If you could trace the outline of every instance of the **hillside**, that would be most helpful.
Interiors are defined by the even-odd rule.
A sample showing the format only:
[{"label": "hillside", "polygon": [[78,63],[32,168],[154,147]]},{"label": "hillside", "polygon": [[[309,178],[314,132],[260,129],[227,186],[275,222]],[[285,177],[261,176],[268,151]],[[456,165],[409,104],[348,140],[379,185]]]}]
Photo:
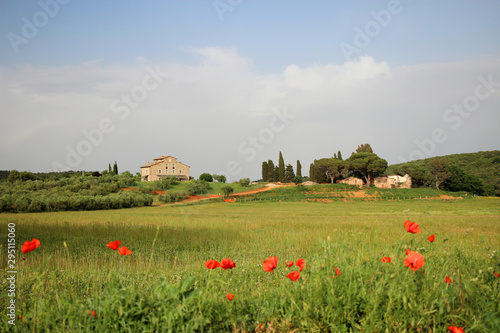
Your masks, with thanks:
[{"label": "hillside", "polygon": [[371,188],[361,189],[355,186],[343,184],[325,184],[323,185],[305,186],[301,185],[297,186],[289,186],[277,188],[271,191],[261,192],[239,198],[238,201],[258,201],[281,202],[289,202],[293,201],[300,202],[316,202],[323,203],[360,201],[358,202],[379,201],[425,200],[448,200],[446,201],[459,200],[465,198],[471,198],[471,196],[464,195],[464,192],[449,192],[427,188],[413,189],[379,189]]},{"label": "hillside", "polygon": [[446,159],[449,165],[457,165],[465,172],[478,177],[486,184],[494,187],[496,196],[500,196],[500,153],[499,149],[494,151],[484,151],[473,153],[469,153],[455,154],[435,157],[398,164],[389,166],[388,173],[397,173],[406,167],[419,167],[428,170],[428,166],[434,159],[441,158]]}]

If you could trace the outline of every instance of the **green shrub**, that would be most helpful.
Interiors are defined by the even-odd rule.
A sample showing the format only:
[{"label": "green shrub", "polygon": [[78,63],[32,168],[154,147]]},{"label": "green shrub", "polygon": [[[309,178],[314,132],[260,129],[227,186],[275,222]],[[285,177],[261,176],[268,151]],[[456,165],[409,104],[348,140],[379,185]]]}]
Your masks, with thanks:
[{"label": "green shrub", "polygon": [[205,181],[201,180],[194,180],[189,182],[186,186],[186,194],[189,195],[195,195],[202,194],[206,192],[210,189],[210,185]]},{"label": "green shrub", "polygon": [[239,180],[240,185],[243,187],[248,187],[250,184],[250,179],[248,178],[243,178]]},{"label": "green shrub", "polygon": [[214,178],[217,182],[221,183],[225,183],[226,181],[227,180],[225,175],[220,175],[214,174],[213,176],[212,174],[213,180]]},{"label": "green shrub", "polygon": [[221,187],[221,190],[223,194],[225,197],[228,196],[234,192],[234,188],[232,186],[228,185]]},{"label": "green shrub", "polygon": [[186,198],[186,194],[182,192],[176,192],[168,191],[164,194],[166,195],[160,195],[159,197],[159,201],[164,203],[168,203],[177,202],[185,199]]},{"label": "green shrub", "polygon": [[159,189],[165,190],[173,186],[178,184],[179,181],[178,181],[176,177],[172,176],[168,176],[164,178],[159,182],[158,190]]},{"label": "green shrub", "polygon": [[303,177],[301,176],[295,176],[293,179],[293,181],[296,185],[303,182]]}]

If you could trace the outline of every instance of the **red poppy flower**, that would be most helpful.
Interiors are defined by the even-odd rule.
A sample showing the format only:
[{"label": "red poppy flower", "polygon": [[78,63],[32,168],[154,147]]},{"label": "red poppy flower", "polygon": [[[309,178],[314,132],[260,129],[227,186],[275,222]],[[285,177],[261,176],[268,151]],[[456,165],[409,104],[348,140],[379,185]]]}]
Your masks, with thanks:
[{"label": "red poppy flower", "polygon": [[433,235],[429,236],[428,239],[431,243],[434,242],[435,238],[435,237],[434,233]]},{"label": "red poppy flower", "polygon": [[424,261],[425,263],[424,257],[419,253],[414,251],[408,250],[407,251],[407,257],[404,261],[404,265],[412,270],[416,271],[420,268],[424,266]]},{"label": "red poppy flower", "polygon": [[124,247],[119,248],[118,251],[120,255],[131,255],[132,253],[132,251],[128,249],[128,248],[124,246]]},{"label": "red poppy flower", "polygon": [[25,254],[32,251],[40,246],[40,242],[38,239],[34,238],[30,241],[26,241],[23,245],[21,251]]},{"label": "red poppy flower", "polygon": [[303,259],[298,259],[295,264],[296,264],[296,266],[300,268],[300,270],[301,272],[304,268],[305,264],[305,260]]},{"label": "red poppy flower", "polygon": [[449,326],[448,329],[453,333],[464,333],[464,332],[463,328],[454,326]]},{"label": "red poppy flower", "polygon": [[409,220],[408,220],[404,222],[405,230],[411,233],[420,233],[421,230],[416,222],[412,222]]},{"label": "red poppy flower", "polygon": [[337,267],[335,267],[336,275],[339,276],[341,275],[340,272]]},{"label": "red poppy flower", "polygon": [[111,248],[113,250],[117,250],[121,243],[121,241],[120,240],[116,240],[113,242],[109,242],[107,245],[107,247]]},{"label": "red poppy flower", "polygon": [[499,273],[494,272],[494,275],[497,277],[499,277],[500,275]]},{"label": "red poppy flower", "polygon": [[234,262],[230,259],[226,258],[227,259],[223,259],[220,264],[221,268],[225,270],[227,269],[231,269],[235,267],[236,266]]},{"label": "red poppy flower", "polygon": [[95,312],[96,311],[91,310],[93,311],[89,311],[89,315],[90,313],[92,317],[97,318],[97,316]]},{"label": "red poppy flower", "polygon": [[389,257],[383,257],[380,261],[382,262],[391,263],[391,258]]},{"label": "red poppy flower", "polygon": [[287,260],[285,263],[287,267],[290,267],[294,265],[294,262],[292,261]]},{"label": "red poppy flower", "polygon": [[226,296],[226,298],[230,301],[231,301],[235,298],[234,294],[232,294],[228,293]]},{"label": "red poppy flower", "polygon": [[209,260],[205,262],[205,266],[209,269],[215,269],[219,267],[220,267],[220,263],[218,261],[214,260]]},{"label": "red poppy flower", "polygon": [[267,272],[271,272],[277,267],[278,259],[277,257],[270,257],[266,259],[262,265],[263,269]]},{"label": "red poppy flower", "polygon": [[449,276],[446,276],[445,278],[445,282],[449,285],[451,285],[451,283],[456,281],[457,280],[453,280],[453,282]]},{"label": "red poppy flower", "polygon": [[300,278],[300,272],[296,271],[292,271],[294,272],[289,273],[286,277],[295,282]]}]

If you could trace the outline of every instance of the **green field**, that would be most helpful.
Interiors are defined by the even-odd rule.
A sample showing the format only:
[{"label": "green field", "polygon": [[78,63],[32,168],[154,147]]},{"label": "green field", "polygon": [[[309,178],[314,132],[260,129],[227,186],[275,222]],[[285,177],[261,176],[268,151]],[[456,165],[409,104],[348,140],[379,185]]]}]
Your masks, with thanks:
[{"label": "green field", "polygon": [[[500,199],[483,197],[465,200],[417,200],[369,202],[357,201],[322,203],[298,202],[216,202],[200,205],[175,205],[115,210],[18,214],[0,214],[2,254],[2,308],[7,308],[7,236],[9,223],[16,224],[16,317],[16,326],[9,325],[6,310],[2,312],[1,330],[27,332],[59,331],[68,332],[155,332],[230,331],[251,332],[264,330],[270,332],[446,332],[449,325],[465,327],[466,332],[500,332],[500,278],[494,275],[500,271]],[[403,263],[407,247],[425,256],[425,266],[412,272]],[[296,283],[285,277],[298,267],[285,267],[285,260],[305,259],[307,266]],[[203,265],[207,259],[219,260],[231,258],[237,264],[233,270],[209,270]],[[118,240],[133,252],[125,257],[106,247],[107,242]],[[20,250],[22,243],[35,237],[41,241],[40,247],[24,255]],[[261,265],[268,256],[279,257],[278,267],[272,272],[264,272]],[[406,233],[403,223],[408,219],[418,223],[422,231],[418,234]],[[437,239],[431,244],[426,238],[433,233]],[[392,259],[391,263],[379,262],[385,255]],[[444,282],[447,275],[456,281],[449,285]],[[227,292],[236,295],[233,301],[226,300]],[[334,274],[336,266],[342,275]]]}]

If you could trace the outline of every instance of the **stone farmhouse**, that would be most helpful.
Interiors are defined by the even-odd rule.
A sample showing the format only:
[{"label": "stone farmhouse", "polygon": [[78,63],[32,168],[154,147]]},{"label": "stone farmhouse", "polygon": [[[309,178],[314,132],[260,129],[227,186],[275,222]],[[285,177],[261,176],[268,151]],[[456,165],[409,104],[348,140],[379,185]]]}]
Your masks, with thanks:
[{"label": "stone farmhouse", "polygon": [[[378,188],[384,189],[399,188],[412,188],[412,179],[407,173],[405,176],[393,175],[382,177],[376,177],[373,181],[373,185]],[[345,179],[340,180],[336,183],[339,183],[358,186],[359,188],[363,187],[364,183],[362,179],[354,177],[350,177]]]},{"label": "stone farmhouse", "polygon": [[375,187],[384,189],[399,188],[411,188],[412,186],[412,181],[411,177],[407,174],[404,176],[394,175],[390,175],[386,177],[378,177],[373,180],[374,184]]},{"label": "stone farmhouse", "polygon": [[178,161],[176,157],[170,156],[162,156],[154,159],[150,164],[149,160],[145,165],[141,166],[141,181],[155,181],[170,176],[175,176],[179,180],[184,181],[188,181],[190,178],[189,172],[190,166],[184,164]]}]

